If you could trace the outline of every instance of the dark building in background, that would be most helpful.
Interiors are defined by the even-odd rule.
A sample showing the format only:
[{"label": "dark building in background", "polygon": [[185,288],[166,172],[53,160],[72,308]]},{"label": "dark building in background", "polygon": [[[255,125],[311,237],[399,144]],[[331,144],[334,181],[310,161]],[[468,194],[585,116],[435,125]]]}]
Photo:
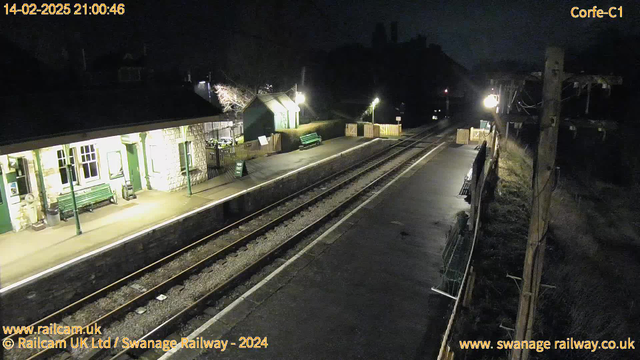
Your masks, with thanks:
[{"label": "dark building in background", "polygon": [[[403,124],[409,126],[419,125],[430,120],[434,109],[441,109],[444,115],[446,98],[444,90],[448,88],[448,94],[452,111],[456,111],[465,105],[471,92],[468,70],[452,59],[436,44],[428,45],[426,36],[418,35],[406,42],[398,43],[398,22],[393,22],[390,28],[390,37],[388,38],[384,24],[377,24],[372,34],[372,47],[367,47],[357,44],[346,45],[329,52],[324,60],[323,75],[323,83],[331,97],[331,108],[333,112],[345,117],[359,118],[376,96],[382,101],[376,108],[376,122],[387,123],[395,123],[395,116],[400,115],[400,108],[404,106]],[[369,117],[362,120],[370,121]]]}]

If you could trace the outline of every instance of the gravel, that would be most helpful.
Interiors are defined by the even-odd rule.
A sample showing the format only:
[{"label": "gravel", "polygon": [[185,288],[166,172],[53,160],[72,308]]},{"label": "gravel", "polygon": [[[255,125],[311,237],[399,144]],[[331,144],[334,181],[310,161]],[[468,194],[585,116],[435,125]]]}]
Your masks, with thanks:
[{"label": "gravel", "polygon": [[[235,275],[285,241],[290,237],[334,209],[346,199],[360,190],[380,175],[419,152],[421,149],[409,149],[404,153],[367,173],[297,214],[288,220],[250,242],[225,258],[216,262],[189,278],[181,284],[166,291],[167,298],[163,301],[152,299],[143,307],[147,310],[142,315],[132,311],[119,320],[102,329],[102,334],[99,338],[116,337],[138,339],[160,324]],[[185,253],[159,268],[91,303],[64,319],[64,323],[71,325],[87,324],[141,294],[140,287],[149,289],[231,243],[241,236],[246,235],[331,187],[362,169],[364,165],[335,179],[301,195],[236,228],[224,233],[202,245]],[[80,358],[88,353],[87,349],[76,349],[71,352],[72,358]],[[23,358],[24,352],[19,357],[17,352],[6,353],[8,359]],[[239,289],[231,292],[226,298],[227,300],[242,293]],[[254,276],[247,284],[259,281],[260,276]],[[217,304],[228,303],[223,297]],[[187,333],[189,326],[185,325],[182,329]]]}]

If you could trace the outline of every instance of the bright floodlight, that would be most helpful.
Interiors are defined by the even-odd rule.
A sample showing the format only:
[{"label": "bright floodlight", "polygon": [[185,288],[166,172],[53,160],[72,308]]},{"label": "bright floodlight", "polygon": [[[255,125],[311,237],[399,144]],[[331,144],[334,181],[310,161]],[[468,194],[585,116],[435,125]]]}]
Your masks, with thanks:
[{"label": "bright floodlight", "polygon": [[444,93],[448,93],[448,89],[446,89],[445,88]]},{"label": "bright floodlight", "polygon": [[378,100],[380,99],[376,97],[373,101],[372,105],[374,106],[378,104],[380,100]]},{"label": "bright floodlight", "polygon": [[306,99],[304,94],[300,92],[299,91],[296,95],[295,99],[295,103],[298,104],[304,103]]},{"label": "bright floodlight", "polygon": [[498,104],[498,99],[497,95],[490,94],[492,95],[488,95],[484,100],[483,103],[486,108],[493,108],[497,106]]}]

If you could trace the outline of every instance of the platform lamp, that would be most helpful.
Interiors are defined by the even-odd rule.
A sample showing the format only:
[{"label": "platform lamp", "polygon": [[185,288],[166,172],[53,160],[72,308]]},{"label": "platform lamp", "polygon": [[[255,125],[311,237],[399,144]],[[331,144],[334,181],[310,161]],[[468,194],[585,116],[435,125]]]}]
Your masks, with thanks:
[{"label": "platform lamp", "polygon": [[191,196],[192,192],[190,175],[190,171],[189,160],[190,155],[188,152],[188,140],[187,142],[188,125],[180,126],[183,142],[183,147],[185,167],[186,174],[187,180],[187,185],[188,195]]},{"label": "platform lamp", "polygon": [[71,163],[70,158],[70,148],[68,144],[65,144],[63,147],[66,165],[67,173],[67,177],[69,181],[70,190],[72,201],[73,208],[76,227],[76,235],[81,235],[82,233],[79,217],[76,198],[74,188],[74,171],[73,167],[76,159],[74,157],[74,164]]},{"label": "platform lamp", "polygon": [[379,98],[376,97],[373,101],[371,105],[372,107],[372,124],[375,124],[375,109],[376,105],[380,102]]}]

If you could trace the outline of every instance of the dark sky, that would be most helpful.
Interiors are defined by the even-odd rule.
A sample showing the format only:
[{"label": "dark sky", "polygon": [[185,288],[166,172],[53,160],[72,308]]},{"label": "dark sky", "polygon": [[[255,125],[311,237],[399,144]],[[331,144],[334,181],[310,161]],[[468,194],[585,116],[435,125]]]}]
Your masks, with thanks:
[{"label": "dark sky", "polygon": [[[585,46],[598,30],[607,27],[615,27],[626,33],[640,33],[640,0],[596,1],[529,0],[491,1],[452,0],[444,1],[392,0],[345,1],[341,0],[198,0],[178,1],[150,0],[145,1],[125,1],[128,10],[124,16],[83,17],[61,16],[55,17],[2,15],[0,29],[5,36],[42,59],[56,59],[67,42],[74,41],[84,48],[89,56],[119,49],[141,49],[143,42],[159,64],[187,67],[205,64],[215,67],[225,49],[225,43],[232,35],[244,37],[246,41],[280,42],[277,28],[290,33],[286,46],[304,49],[316,48],[328,50],[344,43],[355,42],[370,45],[373,28],[378,21],[388,26],[391,21],[398,21],[400,42],[419,34],[425,35],[428,42],[439,43],[445,52],[463,65],[469,68],[483,60],[513,59],[534,62],[542,61],[545,47],[550,44],[580,48]],[[623,6],[623,19],[575,19],[570,16],[572,6],[591,7],[595,4],[604,9],[614,6]],[[274,19],[268,22],[269,32],[253,19],[262,13],[269,14]],[[292,38],[298,39],[292,46]]]}]

